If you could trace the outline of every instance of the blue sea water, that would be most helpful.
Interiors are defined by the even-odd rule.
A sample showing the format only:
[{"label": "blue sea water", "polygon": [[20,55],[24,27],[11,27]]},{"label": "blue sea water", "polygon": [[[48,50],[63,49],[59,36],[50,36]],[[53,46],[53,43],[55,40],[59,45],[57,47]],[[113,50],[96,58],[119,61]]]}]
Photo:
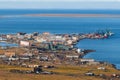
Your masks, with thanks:
[{"label": "blue sea water", "polygon": [[18,45],[14,43],[1,42],[0,41],[0,46],[5,47],[17,47]]},{"label": "blue sea water", "polygon": [[82,40],[76,45],[80,48],[85,49],[92,49],[96,50],[96,52],[90,53],[84,57],[87,58],[93,58],[99,61],[106,61],[110,63],[115,64],[118,69],[120,69],[120,17],[99,17],[16,17],[13,15],[19,15],[24,14],[33,14],[46,13],[44,14],[51,13],[63,13],[67,14],[71,13],[76,14],[74,13],[91,14],[112,14],[117,15],[115,14],[120,14],[120,10],[0,10],[0,16],[2,15],[6,16],[7,15],[12,15],[14,17],[10,17],[0,18],[0,33],[8,33],[25,32],[29,33],[34,32],[39,32],[41,33],[47,31],[47,32],[56,33],[85,33],[94,32],[99,29],[110,29],[116,34],[108,39],[97,40],[93,40],[85,39],[87,40]]}]

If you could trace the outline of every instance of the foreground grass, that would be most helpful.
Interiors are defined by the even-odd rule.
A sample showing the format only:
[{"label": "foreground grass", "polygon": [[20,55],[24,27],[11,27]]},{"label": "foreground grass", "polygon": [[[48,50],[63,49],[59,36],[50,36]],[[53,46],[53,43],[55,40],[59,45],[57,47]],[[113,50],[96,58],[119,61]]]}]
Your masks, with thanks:
[{"label": "foreground grass", "polygon": [[[6,72],[2,72],[2,74],[0,74],[0,80],[63,80],[61,79],[66,80],[93,80],[94,79],[95,80],[94,78],[86,77],[87,78],[83,77],[75,77],[60,75],[41,75],[27,74],[17,74]],[[96,79],[96,80],[100,80],[101,79]],[[1,72],[0,71],[0,73],[1,73]]]},{"label": "foreground grass", "polygon": [[51,71],[57,73],[57,74],[48,75],[36,74],[28,74],[12,73],[8,71],[12,69],[25,70],[33,70],[30,68],[26,68],[14,66],[4,65],[0,65],[0,80],[63,80],[61,79],[66,80],[103,80],[102,78],[98,77],[85,76],[84,74],[89,71],[90,71],[96,74],[101,74],[110,75],[114,73],[120,73],[120,71],[119,71],[115,69],[110,66],[106,66],[107,70],[106,71],[102,70],[97,70],[97,67],[99,66],[86,66],[88,67],[83,66],[79,67],[81,66],[58,66],[54,69],[45,69],[43,70]]}]

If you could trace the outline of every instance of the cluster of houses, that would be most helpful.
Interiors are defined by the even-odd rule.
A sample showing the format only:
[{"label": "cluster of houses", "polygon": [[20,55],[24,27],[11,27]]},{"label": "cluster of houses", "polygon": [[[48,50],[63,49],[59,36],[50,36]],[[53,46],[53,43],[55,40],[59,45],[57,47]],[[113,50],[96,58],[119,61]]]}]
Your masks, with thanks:
[{"label": "cluster of houses", "polygon": [[60,50],[60,49],[64,50],[68,50],[75,47],[73,46],[76,44],[77,44],[78,41],[82,39],[101,39],[106,38],[114,34],[110,31],[106,31],[102,32],[104,31],[100,32],[100,31],[96,33],[80,34],[52,34],[48,32],[41,33],[41,34],[37,32],[31,33],[25,33],[21,32],[14,34],[0,34],[0,41],[5,41],[18,44],[21,46],[28,47],[36,47],[43,48],[49,50]]},{"label": "cluster of houses", "polygon": [[35,54],[33,53],[29,53],[17,54],[14,52],[5,52],[4,54],[0,54],[0,60],[1,60],[6,63],[12,65],[18,65],[24,67],[38,67],[36,66],[40,65],[44,63],[46,66],[48,62],[48,65],[62,64],[75,65],[87,65],[85,64],[92,65],[97,65],[101,63],[97,62],[93,59],[87,59],[81,58],[81,54],[83,53],[73,53],[67,52],[63,53],[59,52],[60,53],[56,52],[42,53]]},{"label": "cluster of houses", "polygon": [[[98,64],[100,63],[93,60],[95,59],[83,59],[82,56],[86,54],[85,50],[76,48],[75,45],[79,40],[89,38],[98,38],[102,35],[100,34],[95,34],[97,33],[91,34],[93,33],[87,34],[52,34],[48,32],[43,32],[45,33],[40,34],[37,32],[27,34],[27,33],[20,32],[16,34],[1,34],[0,36],[0,40],[3,40],[7,42],[15,43],[19,45],[17,48],[23,48],[27,50],[27,52],[19,54],[15,53],[18,51],[7,51],[3,53],[0,53],[0,59],[4,60],[5,61],[11,62],[13,61],[17,61],[17,63],[24,62],[31,62],[36,61],[37,63],[42,62],[49,62],[55,64],[64,64],[62,63],[69,64],[90,64],[88,65],[94,64]],[[3,47],[2,49],[4,49]]]},{"label": "cluster of houses", "polygon": [[5,39],[10,42],[15,42],[21,44],[19,45],[30,46],[35,43],[41,43],[39,44],[44,43],[53,43],[51,44],[55,45],[59,44],[69,46],[71,47],[72,44],[77,42],[79,40],[79,36],[77,35],[62,34],[50,34],[49,32],[45,32],[41,34],[40,34],[36,32],[35,32],[31,34],[24,33],[10,34],[2,35],[2,39]]}]

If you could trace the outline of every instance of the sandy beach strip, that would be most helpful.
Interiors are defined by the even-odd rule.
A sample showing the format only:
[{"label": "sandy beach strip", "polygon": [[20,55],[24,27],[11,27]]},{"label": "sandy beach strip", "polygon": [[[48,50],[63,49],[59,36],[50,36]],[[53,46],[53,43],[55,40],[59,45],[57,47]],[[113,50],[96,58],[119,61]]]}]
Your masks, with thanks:
[{"label": "sandy beach strip", "polygon": [[22,16],[28,16],[31,17],[29,16],[33,17],[31,16],[36,17],[120,17],[120,14],[115,15],[117,14],[26,14]]},{"label": "sandy beach strip", "polygon": [[120,16],[120,14],[24,14],[20,15],[0,15],[0,18],[13,17],[114,17],[119,18]]}]

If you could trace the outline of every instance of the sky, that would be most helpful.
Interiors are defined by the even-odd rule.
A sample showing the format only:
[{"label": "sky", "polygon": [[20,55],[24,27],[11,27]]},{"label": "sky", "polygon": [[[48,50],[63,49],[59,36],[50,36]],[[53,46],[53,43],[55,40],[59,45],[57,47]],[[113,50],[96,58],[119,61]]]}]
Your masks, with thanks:
[{"label": "sky", "polygon": [[120,9],[120,0],[0,0],[0,9]]}]

